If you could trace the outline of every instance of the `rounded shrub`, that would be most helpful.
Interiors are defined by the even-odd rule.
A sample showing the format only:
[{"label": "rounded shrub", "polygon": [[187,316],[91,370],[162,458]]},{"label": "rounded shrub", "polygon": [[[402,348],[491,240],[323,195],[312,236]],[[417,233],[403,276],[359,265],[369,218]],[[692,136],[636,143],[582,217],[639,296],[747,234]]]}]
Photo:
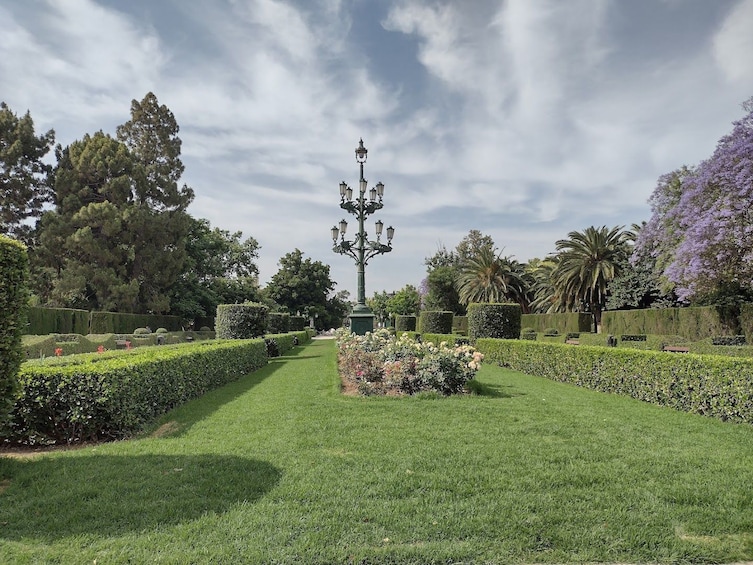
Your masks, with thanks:
[{"label": "rounded shrub", "polygon": [[267,327],[267,321],[268,309],[265,305],[257,303],[248,303],[244,304],[222,304],[217,306],[217,313],[215,323],[216,338],[221,339],[249,339],[263,336]]},{"label": "rounded shrub", "polygon": [[406,331],[412,332],[416,331],[416,323],[417,319],[416,316],[397,315],[395,318],[395,332]]},{"label": "rounded shrub", "polygon": [[147,328],[146,328],[140,327],[142,328],[137,328],[133,331],[133,335],[147,335],[153,333]]},{"label": "rounded shrub", "polygon": [[207,326],[202,326],[199,330],[199,331],[204,332],[209,332],[213,330]]},{"label": "rounded shrub", "polygon": [[519,339],[521,331],[521,321],[522,311],[519,304],[507,303],[471,303],[468,307],[468,317],[469,337],[472,343],[481,338]]},{"label": "rounded shrub", "polygon": [[544,335],[550,337],[558,336],[559,335],[559,331],[555,328],[546,328],[544,332]]},{"label": "rounded shrub", "polygon": [[18,384],[17,375],[25,354],[22,345],[21,336],[26,323],[26,313],[29,296],[28,286],[29,270],[26,246],[13,239],[0,234],[0,426],[4,423],[12,408]]},{"label": "rounded shrub", "polygon": [[164,333],[168,333],[168,331],[166,328],[160,327],[155,332],[155,333],[160,334]]},{"label": "rounded shrub", "polygon": [[419,318],[419,325],[421,333],[436,334],[451,334],[452,332],[453,312],[447,311],[421,311]]}]

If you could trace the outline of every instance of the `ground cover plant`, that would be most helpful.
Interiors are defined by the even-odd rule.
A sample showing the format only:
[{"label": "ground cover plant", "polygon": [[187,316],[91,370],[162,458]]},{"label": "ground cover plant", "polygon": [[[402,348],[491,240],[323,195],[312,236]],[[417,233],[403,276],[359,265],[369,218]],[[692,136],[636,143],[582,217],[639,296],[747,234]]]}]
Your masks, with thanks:
[{"label": "ground cover plant", "polygon": [[0,553],[4,562],[111,563],[581,563],[585,562],[640,563],[734,562],[753,559],[753,453],[753,429],[528,376],[485,363],[476,376],[485,394],[446,397],[346,397],[340,394],[334,342],[317,341],[272,360],[262,369],[167,414],[150,433],[139,439],[21,458],[0,457]]}]

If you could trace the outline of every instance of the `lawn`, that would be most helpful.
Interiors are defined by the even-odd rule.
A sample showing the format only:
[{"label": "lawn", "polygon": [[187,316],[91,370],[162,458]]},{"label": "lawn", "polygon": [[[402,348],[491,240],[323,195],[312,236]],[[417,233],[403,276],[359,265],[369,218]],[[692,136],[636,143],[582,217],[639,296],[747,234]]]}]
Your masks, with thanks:
[{"label": "lawn", "polygon": [[753,559],[753,427],[728,424],[488,366],[478,372],[484,395],[449,398],[358,398],[340,396],[333,341],[315,341],[257,372],[170,413],[142,438],[21,458],[0,456],[0,557],[2,563],[358,563],[729,562]]}]

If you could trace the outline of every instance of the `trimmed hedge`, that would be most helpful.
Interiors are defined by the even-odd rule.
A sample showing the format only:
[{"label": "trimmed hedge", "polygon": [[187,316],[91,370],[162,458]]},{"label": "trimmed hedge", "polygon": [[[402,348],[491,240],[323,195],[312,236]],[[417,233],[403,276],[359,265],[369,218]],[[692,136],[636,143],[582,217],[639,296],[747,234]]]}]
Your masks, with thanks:
[{"label": "trimmed hedge", "polygon": [[452,329],[452,333],[458,333],[464,335],[468,335],[468,316],[453,316]]},{"label": "trimmed hedge", "polygon": [[90,323],[88,333],[96,334],[117,333],[131,333],[137,328],[154,328],[163,327],[170,331],[182,331],[182,318],[175,316],[163,315],[141,314],[106,312],[90,312]]},{"label": "trimmed hedge", "polygon": [[521,318],[521,322],[524,327],[530,327],[534,329],[539,333],[543,333],[548,328],[557,328],[561,334],[572,333],[589,333],[593,331],[593,316],[589,313],[553,313],[551,314],[522,314]]},{"label": "trimmed hedge", "polygon": [[273,334],[283,334],[290,331],[290,319],[291,317],[289,313],[275,312],[269,312],[267,316],[267,326],[266,333]]},{"label": "trimmed hedge", "polygon": [[216,334],[218,339],[247,339],[263,336],[267,331],[267,321],[268,307],[259,303],[247,303],[245,304],[223,304],[217,306],[217,315],[215,321]]},{"label": "trimmed hedge", "polygon": [[395,332],[416,332],[416,324],[417,320],[416,316],[396,315],[395,318]]},{"label": "trimmed hedge", "polygon": [[29,298],[28,284],[29,276],[29,266],[26,248],[23,244],[4,235],[0,235],[0,428],[4,422],[11,408],[17,385],[17,375],[24,356],[21,339],[26,322],[26,311]]},{"label": "trimmed hedge", "polygon": [[639,350],[588,346],[570,347],[560,344],[516,340],[478,339],[475,347],[484,354],[487,361],[495,361],[499,364],[521,372],[608,393],[619,394],[663,406],[731,421],[753,423],[753,359],[725,357],[711,355],[679,354]]},{"label": "trimmed hedge", "polygon": [[290,316],[289,325],[289,331],[294,331],[296,332],[305,330],[308,321],[306,317],[302,316]]},{"label": "trimmed hedge", "polygon": [[90,312],[86,310],[65,308],[52,308],[30,307],[28,310],[28,324],[24,333],[32,335],[62,334],[80,334],[84,335],[89,334]]},{"label": "trimmed hedge", "polygon": [[518,339],[521,332],[521,308],[519,304],[505,303],[471,303],[468,307],[468,335],[472,343],[478,339],[487,337],[494,338]]},{"label": "trimmed hedge", "polygon": [[309,332],[305,331],[294,332],[290,332],[282,334],[270,334],[264,335],[265,339],[273,339],[276,343],[279,351],[279,355],[283,355],[290,350],[296,345],[303,345],[312,341]]},{"label": "trimmed hedge", "polygon": [[[602,333],[617,335],[624,334],[639,334],[680,335],[692,341],[699,341],[709,337],[728,335],[734,332],[722,320],[717,310],[714,306],[700,307],[611,311],[602,313]],[[741,324],[745,317],[741,315]]]},{"label": "trimmed hedge", "polygon": [[179,405],[254,371],[267,363],[264,340],[210,342],[144,349],[137,352],[83,355],[55,360],[51,363],[26,363],[19,374],[20,392],[15,401],[8,437],[11,441],[31,444],[42,443],[68,443],[87,440],[117,439],[131,435],[158,416]]},{"label": "trimmed hedge", "polygon": [[421,311],[419,315],[419,330],[422,333],[443,334],[452,334],[453,313],[449,311]]}]

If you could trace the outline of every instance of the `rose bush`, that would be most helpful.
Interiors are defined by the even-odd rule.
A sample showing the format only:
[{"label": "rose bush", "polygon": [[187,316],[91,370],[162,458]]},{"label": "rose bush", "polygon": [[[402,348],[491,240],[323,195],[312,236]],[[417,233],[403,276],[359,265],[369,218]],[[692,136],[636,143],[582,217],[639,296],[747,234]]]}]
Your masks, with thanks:
[{"label": "rose bush", "polygon": [[438,347],[431,343],[421,343],[406,335],[396,338],[386,330],[379,330],[361,337],[341,329],[337,334],[338,364],[341,377],[355,385],[362,394],[398,394],[409,395],[424,391],[435,391],[447,396],[463,392],[468,381],[473,379],[483,360],[483,355],[468,345],[450,346],[444,341]]}]

